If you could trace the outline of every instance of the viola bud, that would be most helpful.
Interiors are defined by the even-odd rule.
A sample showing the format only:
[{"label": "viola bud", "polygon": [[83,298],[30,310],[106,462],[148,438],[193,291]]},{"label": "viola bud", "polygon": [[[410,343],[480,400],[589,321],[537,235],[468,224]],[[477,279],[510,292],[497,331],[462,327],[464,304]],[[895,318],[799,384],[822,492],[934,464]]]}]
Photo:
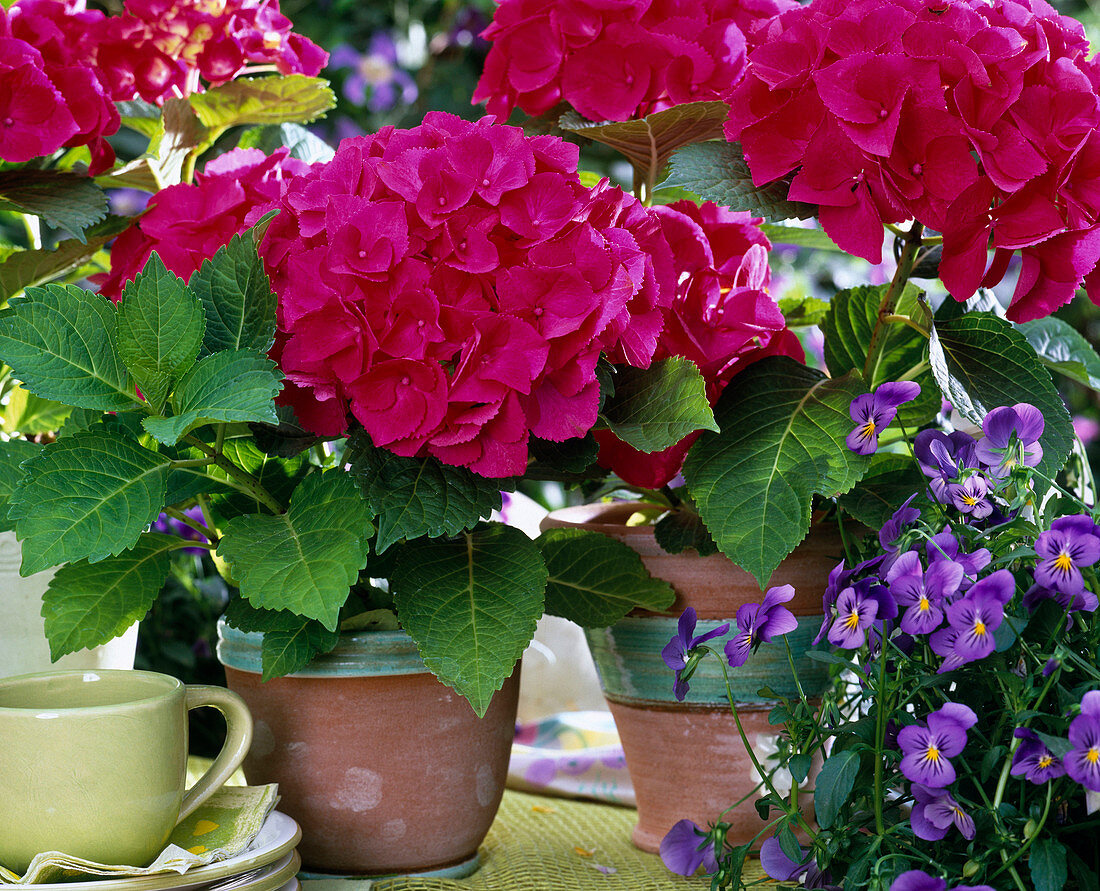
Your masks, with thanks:
[{"label": "viola bud", "polygon": [[969,860],[964,864],[962,872],[964,877],[969,878],[976,874],[980,868],[980,864],[973,860]]},{"label": "viola bud", "polygon": [[1028,839],[1032,838],[1036,833],[1038,829],[1038,823],[1033,819],[1029,819],[1024,828],[1024,837]]}]

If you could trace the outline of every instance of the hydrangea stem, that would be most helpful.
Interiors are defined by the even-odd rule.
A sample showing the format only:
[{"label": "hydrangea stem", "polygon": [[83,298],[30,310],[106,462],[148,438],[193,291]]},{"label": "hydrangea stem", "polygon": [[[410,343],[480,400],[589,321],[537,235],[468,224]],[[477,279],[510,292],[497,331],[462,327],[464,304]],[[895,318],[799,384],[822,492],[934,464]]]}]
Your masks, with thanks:
[{"label": "hydrangea stem", "polygon": [[863,371],[864,382],[870,387],[874,379],[874,373],[880,360],[884,345],[884,336],[890,321],[890,317],[894,316],[904,290],[914,266],[919,249],[922,243],[923,225],[914,220],[909,231],[904,235],[905,243],[895,273],[880,304]]}]

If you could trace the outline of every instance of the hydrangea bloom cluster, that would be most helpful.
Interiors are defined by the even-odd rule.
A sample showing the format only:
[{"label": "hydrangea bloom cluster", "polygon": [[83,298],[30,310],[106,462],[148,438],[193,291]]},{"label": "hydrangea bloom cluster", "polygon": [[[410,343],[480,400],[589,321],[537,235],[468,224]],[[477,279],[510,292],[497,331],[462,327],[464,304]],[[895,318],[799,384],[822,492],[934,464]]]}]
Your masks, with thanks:
[{"label": "hydrangea bloom cluster", "polygon": [[679,103],[716,99],[743,74],[747,39],[773,14],[796,5],[790,0],[628,0],[609,4],[590,0],[562,0],[549,5],[539,0],[504,0],[496,8],[492,23],[482,34],[493,43],[473,98],[475,102],[487,101],[488,112],[506,118],[516,106],[532,115],[542,114],[564,101],[590,120],[624,120],[645,115]]},{"label": "hydrangea bloom cluster", "polygon": [[[699,205],[689,201],[681,201],[653,209],[673,250],[678,287],[653,358],[685,357],[698,366],[706,382],[708,399],[713,407],[730,379],[751,363],[768,355],[786,355],[804,362],[803,349],[767,291],[770,275],[766,254],[771,245],[758,226],[761,221],[710,203]],[[675,477],[698,433],[694,433],[665,450],[646,454],[629,446],[607,431],[597,431],[595,435],[600,444],[599,462],[631,484],[646,488],[658,488]]]},{"label": "hydrangea bloom cluster", "polygon": [[328,54],[307,39],[293,32],[291,21],[281,13],[277,0],[127,0],[122,14],[101,20],[95,35],[97,63],[109,83],[112,97],[118,101],[139,96],[146,101],[159,103],[174,95],[186,95],[200,90],[200,78],[212,86],[230,80],[251,66],[264,66],[285,74],[316,75],[326,63]]},{"label": "hydrangea bloom cluster", "polygon": [[260,248],[279,299],[279,362],[290,384],[286,392],[304,424],[321,435],[344,432],[349,408],[375,444],[405,456],[424,454],[495,477],[519,473],[526,467],[529,435],[556,441],[585,434],[595,422],[599,397],[595,366],[602,350],[612,361],[644,367],[651,362],[675,286],[671,253],[657,217],[637,201],[604,184],[588,190],[576,176],[577,149],[553,137],[525,137],[519,129],[430,112],[421,126],[344,141],[331,162],[293,180]]},{"label": "hydrangea bloom cluster", "polygon": [[[949,3],[818,0],[775,17],[749,56],[746,77],[725,95],[731,105],[726,137],[740,142],[757,185],[791,176],[789,197],[819,205],[822,226],[843,249],[876,263],[881,259],[882,225],[912,218],[944,235],[940,276],[955,299],[967,299],[981,285],[991,286],[1004,276],[1010,257],[1018,251],[1023,265],[1008,314],[1016,322],[1044,316],[1071,299],[1083,279],[1093,299],[1100,299],[1100,194],[1094,186],[1100,166],[1100,80],[1080,23],[1056,14],[1044,0],[953,0]],[[987,250],[991,243],[996,253],[987,270]]]},{"label": "hydrangea bloom cluster", "polygon": [[194,184],[179,184],[162,190],[150,198],[147,212],[117,238],[113,246],[111,272],[99,280],[101,292],[113,298],[119,298],[126,283],[141,271],[152,252],[156,251],[167,268],[185,280],[235,235],[245,231],[276,206],[291,177],[309,171],[309,165],[290,156],[288,149],[280,148],[269,156],[257,149],[235,149],[213,160],[195,176]]},{"label": "hydrangea bloom cluster", "polygon": [[114,153],[104,138],[118,130],[120,118],[100,69],[93,64],[93,49],[87,38],[106,18],[98,11],[87,10],[83,0],[21,0],[7,9],[0,8],[0,159],[18,163],[49,154],[64,146],[88,145],[92,155],[91,172],[97,173],[113,165]]}]

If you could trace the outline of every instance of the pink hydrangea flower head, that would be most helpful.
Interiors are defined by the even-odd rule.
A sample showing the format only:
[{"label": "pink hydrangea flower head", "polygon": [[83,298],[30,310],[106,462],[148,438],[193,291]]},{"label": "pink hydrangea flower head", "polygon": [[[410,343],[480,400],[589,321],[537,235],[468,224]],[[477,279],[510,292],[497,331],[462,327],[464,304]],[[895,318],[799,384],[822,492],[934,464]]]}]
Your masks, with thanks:
[{"label": "pink hydrangea flower head", "polygon": [[275,355],[289,382],[285,396],[304,424],[319,433],[336,435],[347,430],[349,412],[377,445],[404,456],[429,455],[493,478],[524,472],[530,435],[557,441],[584,435],[595,423],[600,393],[594,369],[602,351],[616,360],[646,367],[652,359],[676,284],[672,255],[657,214],[607,184],[585,189],[576,175],[577,149],[551,137],[526,137],[520,129],[433,112],[416,129],[393,129],[342,142],[332,161],[294,179],[280,200],[281,213],[271,222],[260,250],[279,298],[279,335]]},{"label": "pink hydrangea flower head", "polygon": [[1092,299],[1100,301],[1100,191],[1094,186],[1100,171],[1100,82],[1079,22],[1057,14],[1044,0],[953,0],[935,5],[909,0],[883,4],[813,0],[807,5],[784,11],[764,25],[748,55],[746,76],[723,94],[731,107],[725,135],[740,143],[757,185],[790,175],[790,198],[817,204],[822,225],[841,248],[876,263],[881,260],[882,224],[913,219],[944,236],[940,277],[958,301],[1001,280],[1014,253],[1021,257],[1021,271],[1007,315],[1016,322],[1042,317],[1068,301],[1083,282]]}]

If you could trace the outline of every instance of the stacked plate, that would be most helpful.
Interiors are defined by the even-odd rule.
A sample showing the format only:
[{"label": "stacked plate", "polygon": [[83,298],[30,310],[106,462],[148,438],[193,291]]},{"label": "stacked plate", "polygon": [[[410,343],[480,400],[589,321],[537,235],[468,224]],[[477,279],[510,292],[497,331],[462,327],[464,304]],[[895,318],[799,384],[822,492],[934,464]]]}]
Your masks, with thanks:
[{"label": "stacked plate", "polygon": [[300,891],[296,876],[300,868],[300,857],[295,849],[301,837],[301,830],[292,818],[273,810],[249,848],[232,858],[188,870],[185,874],[171,873],[148,876],[25,886],[30,891]]}]

